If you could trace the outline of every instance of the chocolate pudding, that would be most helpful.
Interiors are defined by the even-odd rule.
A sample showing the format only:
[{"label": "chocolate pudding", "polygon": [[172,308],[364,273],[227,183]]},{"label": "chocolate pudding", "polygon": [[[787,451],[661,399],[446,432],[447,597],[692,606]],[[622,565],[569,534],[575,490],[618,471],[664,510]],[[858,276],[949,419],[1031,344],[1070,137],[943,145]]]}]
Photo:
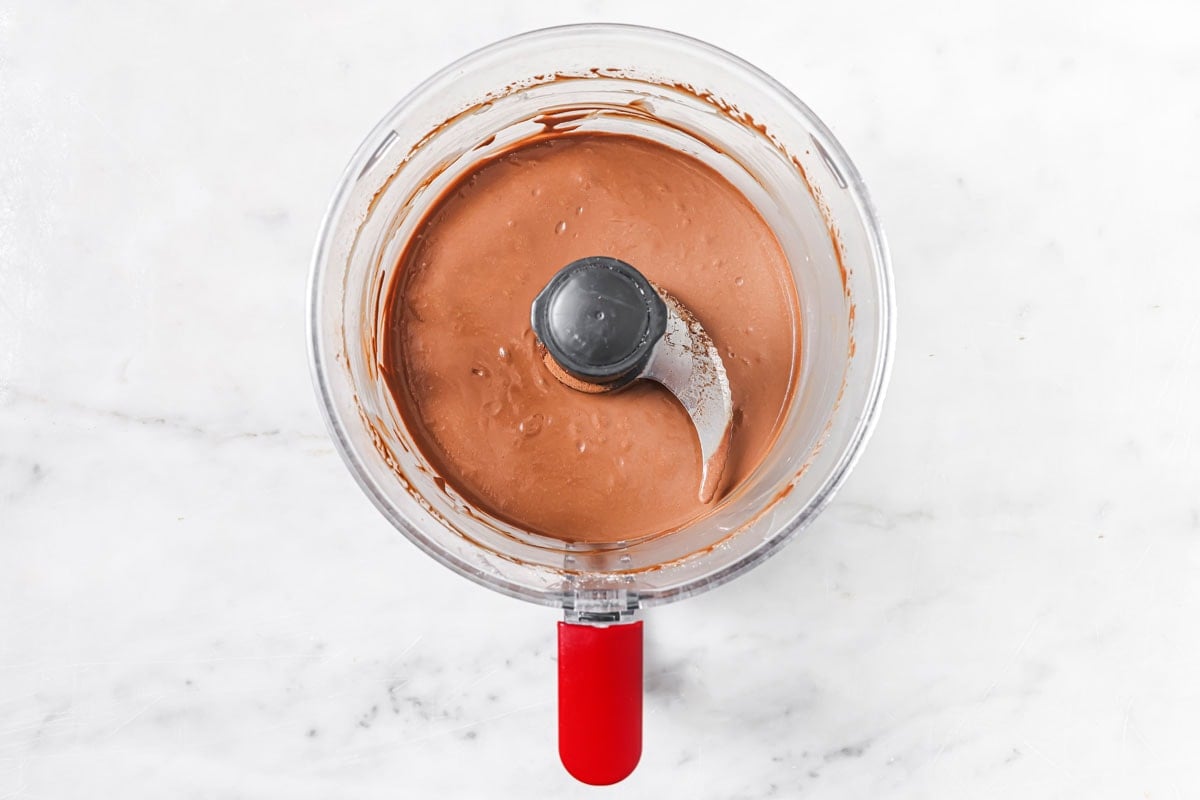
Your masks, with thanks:
[{"label": "chocolate pudding", "polygon": [[[384,307],[383,373],[407,426],[429,462],[458,493],[482,510],[531,532],[576,542],[617,542],[671,531],[708,513],[756,468],[774,441],[797,376],[799,357],[798,299],[786,258],[772,231],[747,198],[718,173],[692,157],[648,140],[626,136],[569,133],[529,142],[479,166],[444,193],[425,218],[402,257]],[[581,257],[607,255],[630,263],[693,312],[720,350],[733,395],[735,425],[716,502],[705,504],[697,496],[701,467],[698,437],[686,412],[664,387],[642,380],[617,393],[587,394],[560,384],[545,366],[530,326],[530,302],[561,267]]]}]

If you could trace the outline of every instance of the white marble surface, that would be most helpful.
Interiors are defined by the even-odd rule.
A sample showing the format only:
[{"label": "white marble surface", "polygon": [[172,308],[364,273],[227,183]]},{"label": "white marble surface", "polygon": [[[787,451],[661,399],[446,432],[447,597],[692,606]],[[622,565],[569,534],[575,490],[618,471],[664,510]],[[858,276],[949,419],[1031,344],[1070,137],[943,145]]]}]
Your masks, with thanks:
[{"label": "white marble surface", "polygon": [[391,531],[356,488],[327,441],[310,388],[303,343],[305,271],[319,218],[344,162],[377,116],[424,75],[467,50],[523,28],[603,18],[677,27],[748,56],[796,90],[830,123],[868,177],[890,235],[901,303],[900,346],[884,418],[861,466],[822,520],[770,564],[727,588],[649,614],[647,743],[640,771],[608,796],[719,798],[1193,798],[1200,795],[1200,268],[1200,23],[1195,4],[1041,3],[782,4],[734,13],[701,3],[504,2],[471,11],[456,4],[74,3],[0,3],[0,798],[198,798],[591,797],[603,792],[572,784],[554,756],[553,612],[504,599],[453,577]]}]

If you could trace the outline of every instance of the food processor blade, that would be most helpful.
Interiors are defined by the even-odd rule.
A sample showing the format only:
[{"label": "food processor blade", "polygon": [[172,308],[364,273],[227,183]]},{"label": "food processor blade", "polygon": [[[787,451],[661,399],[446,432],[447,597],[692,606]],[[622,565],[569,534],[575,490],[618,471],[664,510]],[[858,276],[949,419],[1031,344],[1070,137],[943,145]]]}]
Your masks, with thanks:
[{"label": "food processor blade", "polygon": [[726,371],[717,347],[693,314],[676,298],[651,283],[631,265],[611,257],[595,256],[575,261],[561,269],[533,301],[530,321],[544,352],[543,361],[561,383],[579,391],[598,393],[617,391],[637,379],[654,380],[670,391],[686,410],[699,438],[702,465],[699,499],[706,504],[714,499],[726,462],[732,430],[732,396]]}]

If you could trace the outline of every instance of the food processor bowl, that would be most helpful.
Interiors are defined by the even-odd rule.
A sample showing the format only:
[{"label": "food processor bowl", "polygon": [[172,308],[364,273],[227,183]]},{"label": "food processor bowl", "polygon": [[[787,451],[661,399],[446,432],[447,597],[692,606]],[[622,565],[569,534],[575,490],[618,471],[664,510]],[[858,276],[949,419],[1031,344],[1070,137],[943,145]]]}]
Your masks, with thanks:
[{"label": "food processor bowl", "polygon": [[[418,547],[455,572],[509,596],[566,609],[566,630],[560,632],[560,750],[569,771],[591,784],[617,781],[636,765],[640,725],[640,608],[684,598],[723,583],[763,561],[811,522],[836,492],[860,454],[877,417],[891,361],[895,313],[889,261],[882,231],[860,176],[827,127],[786,88],[750,64],[705,42],[653,28],[589,24],[545,29],[516,36],[478,50],[432,76],[397,104],[367,137],[345,171],[321,228],[310,275],[308,336],[314,381],[332,437],[351,472],[382,514]],[[800,353],[794,390],[773,448],[751,476],[718,501],[712,513],[673,532],[601,545],[533,534],[472,506],[434,471],[414,442],[380,373],[383,306],[405,247],[442,192],[475,167],[524,140],[568,130],[624,134],[651,139],[703,161],[741,190],[772,228],[789,260],[799,297]]]}]

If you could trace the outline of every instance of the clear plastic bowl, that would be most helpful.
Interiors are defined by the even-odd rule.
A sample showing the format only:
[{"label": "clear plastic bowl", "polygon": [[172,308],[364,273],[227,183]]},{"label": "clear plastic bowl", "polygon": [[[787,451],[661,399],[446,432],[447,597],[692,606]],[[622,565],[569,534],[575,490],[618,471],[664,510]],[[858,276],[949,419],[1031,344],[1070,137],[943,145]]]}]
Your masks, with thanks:
[{"label": "clear plastic bowl", "polygon": [[[534,31],[487,46],[438,72],[396,105],[366,138],[345,172],[322,226],[310,275],[309,338],[314,379],[334,442],[362,488],[393,525],[428,554],[465,577],[516,598],[576,610],[585,594],[594,604],[633,607],[677,600],[723,583],[764,560],[813,520],[847,476],[873,428],[888,375],[894,334],[894,300],[885,240],[861,178],[826,126],[787,89],[747,62],[706,43],[665,31],[620,25],[578,25]],[[469,506],[427,464],[406,429],[378,368],[379,312],[404,245],[443,189],[490,155],[553,125],[644,136],[687,152],[718,170],[743,191],[772,226],[790,261],[800,298],[802,353],[797,387],[775,446],[750,478],[722,500],[712,514],[671,534],[604,545],[565,542],[531,534]]]}]

